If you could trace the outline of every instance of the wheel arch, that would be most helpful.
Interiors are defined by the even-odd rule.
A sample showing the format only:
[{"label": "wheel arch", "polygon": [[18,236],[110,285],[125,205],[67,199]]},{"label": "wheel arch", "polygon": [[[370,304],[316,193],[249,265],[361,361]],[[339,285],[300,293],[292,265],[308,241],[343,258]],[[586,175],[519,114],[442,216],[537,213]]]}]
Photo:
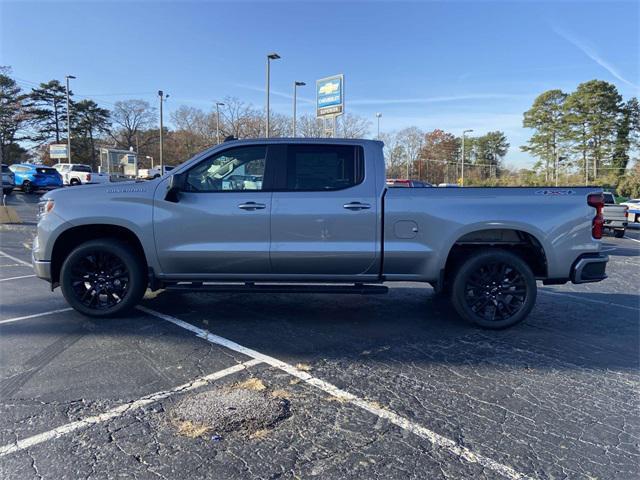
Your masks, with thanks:
[{"label": "wheel arch", "polygon": [[106,224],[84,224],[86,225],[74,226],[64,231],[57,237],[53,246],[51,257],[51,281],[53,286],[59,285],[60,271],[64,260],[72,250],[83,243],[92,240],[103,238],[111,238],[116,239],[132,247],[144,264],[145,272],[148,267],[146,257],[142,243],[137,235],[131,230],[123,226]]},{"label": "wheel arch", "polygon": [[519,256],[531,269],[536,278],[541,279],[548,278],[548,257],[543,244],[535,234],[519,228],[502,226],[493,228],[485,228],[469,231],[461,234],[453,241],[442,266],[440,282],[443,286],[450,284],[453,275],[459,266],[471,255],[479,250],[498,249],[509,251]]}]

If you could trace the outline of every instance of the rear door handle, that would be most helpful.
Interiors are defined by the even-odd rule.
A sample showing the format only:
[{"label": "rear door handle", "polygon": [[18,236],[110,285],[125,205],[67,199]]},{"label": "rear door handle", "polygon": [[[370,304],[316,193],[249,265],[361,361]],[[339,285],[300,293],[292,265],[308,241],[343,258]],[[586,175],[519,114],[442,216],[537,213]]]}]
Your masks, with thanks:
[{"label": "rear door handle", "polygon": [[247,203],[242,203],[238,205],[238,208],[245,210],[251,211],[261,209],[265,209],[266,205],[261,203],[251,202],[245,202]]},{"label": "rear door handle", "polygon": [[356,202],[352,202],[343,205],[343,208],[351,210],[357,210],[370,209],[371,205],[366,203]]}]

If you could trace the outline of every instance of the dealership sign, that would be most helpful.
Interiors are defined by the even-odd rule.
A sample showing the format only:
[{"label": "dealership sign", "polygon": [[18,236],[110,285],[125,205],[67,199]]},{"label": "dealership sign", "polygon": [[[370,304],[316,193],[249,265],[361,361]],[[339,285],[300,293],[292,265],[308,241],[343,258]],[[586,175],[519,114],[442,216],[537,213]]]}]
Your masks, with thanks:
[{"label": "dealership sign", "polygon": [[55,159],[68,158],[67,149],[67,144],[51,144],[49,147],[49,154],[50,158]]},{"label": "dealership sign", "polygon": [[317,117],[336,116],[341,115],[344,110],[344,76],[341,74],[317,80],[316,83],[317,110]]}]

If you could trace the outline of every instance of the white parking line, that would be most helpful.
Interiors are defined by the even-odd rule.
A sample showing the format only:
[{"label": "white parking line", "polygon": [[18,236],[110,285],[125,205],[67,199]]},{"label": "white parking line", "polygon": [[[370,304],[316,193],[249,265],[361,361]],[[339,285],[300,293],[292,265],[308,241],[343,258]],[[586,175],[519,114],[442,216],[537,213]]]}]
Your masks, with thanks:
[{"label": "white parking line", "polygon": [[610,306],[614,306],[620,308],[627,309],[635,311],[640,311],[640,308],[606,301],[587,298],[563,292],[559,292],[540,289],[539,288],[539,292],[546,294],[554,295],[559,296],[563,296],[567,297],[581,301],[605,305]]},{"label": "white parking line", "polygon": [[29,448],[46,441],[55,439],[80,429],[104,422],[129,412],[159,401],[178,393],[190,391],[203,386],[211,382],[261,363],[259,360],[252,360],[242,363],[197,379],[169,390],[162,391],[143,397],[138,400],[116,407],[104,413],[82,419],[36,435],[0,447],[0,457]]},{"label": "white parking line", "polygon": [[11,319],[0,320],[0,324],[4,324],[11,323],[38,317],[55,314],[56,313],[60,313],[70,311],[73,309],[71,308],[65,308],[39,313],[25,316],[10,318]]},{"label": "white parking line", "polygon": [[623,238],[634,241],[635,242],[640,243],[640,240],[636,239],[626,236],[623,237]]},{"label": "white parking line", "polygon": [[25,266],[32,267],[32,264],[28,262],[18,258],[10,255],[2,251],[0,251],[0,255],[10,259],[20,264]]},{"label": "white parking line", "polygon": [[510,479],[524,479],[530,478],[510,467],[483,455],[478,454],[450,439],[411,421],[389,410],[382,408],[375,404],[339,388],[332,384],[314,377],[308,373],[275,358],[261,353],[214,334],[174,317],[153,310],[139,305],[139,310],[193,332],[199,337],[211,342],[251,357],[281,370],[337,398],[351,403],[379,417],[387,420],[399,427],[412,433],[430,442],[433,446],[445,449],[451,453],[464,459],[469,462],[478,464]]},{"label": "white parking line", "polygon": [[35,275],[22,275],[24,276],[19,276],[7,278],[0,279],[0,282],[4,282],[8,281],[35,277]]}]

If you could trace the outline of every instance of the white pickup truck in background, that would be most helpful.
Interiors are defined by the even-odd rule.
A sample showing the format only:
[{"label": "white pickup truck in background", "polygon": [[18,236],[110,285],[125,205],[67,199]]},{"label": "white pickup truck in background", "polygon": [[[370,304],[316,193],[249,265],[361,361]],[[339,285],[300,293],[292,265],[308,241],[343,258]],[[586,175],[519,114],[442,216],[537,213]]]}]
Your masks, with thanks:
[{"label": "white pickup truck in background", "polygon": [[174,166],[167,166],[165,165],[161,172],[161,168],[158,166],[147,169],[138,169],[138,179],[151,179],[158,178],[169,171],[173,170]]},{"label": "white pickup truck in background", "polygon": [[93,172],[92,168],[88,165],[83,164],[63,163],[59,163],[53,167],[62,175],[64,185],[74,186],[84,184],[89,184],[106,183],[110,181],[110,178],[108,174]]},{"label": "white pickup truck in background", "polygon": [[603,192],[604,204],[603,212],[604,220],[604,228],[613,232],[616,238],[620,238],[624,237],[628,221],[627,215],[629,206],[616,204],[615,197],[612,192]]}]

